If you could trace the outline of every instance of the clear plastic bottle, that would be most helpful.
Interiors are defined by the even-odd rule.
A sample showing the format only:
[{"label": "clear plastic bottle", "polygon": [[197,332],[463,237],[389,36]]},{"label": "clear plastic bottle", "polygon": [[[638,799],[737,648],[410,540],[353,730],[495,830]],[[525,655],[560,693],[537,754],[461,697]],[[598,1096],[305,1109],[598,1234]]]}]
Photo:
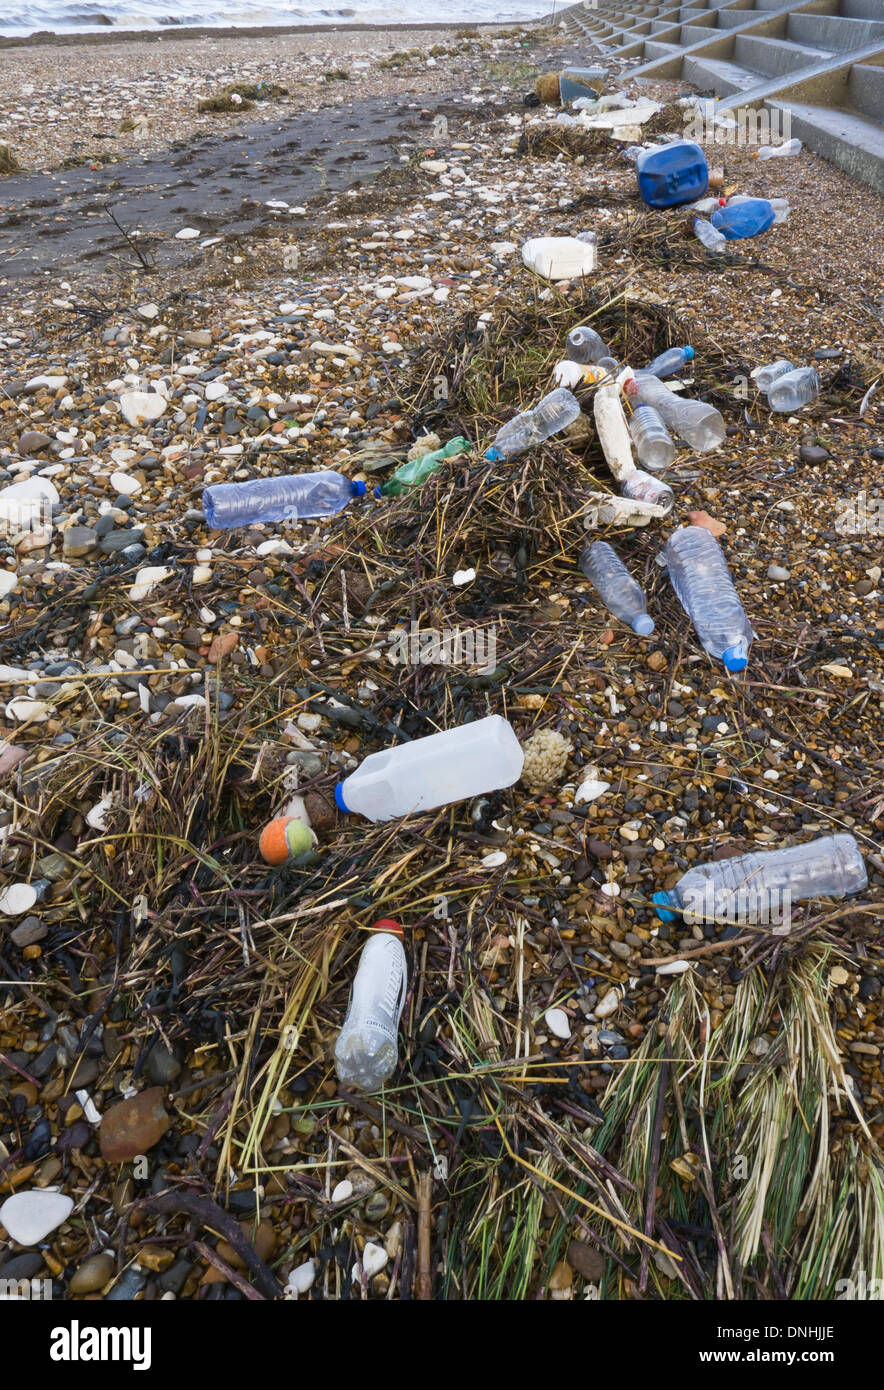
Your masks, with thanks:
[{"label": "clear plastic bottle", "polygon": [[817,373],[813,368],[805,367],[796,369],[779,377],[768,390],[768,403],[772,411],[780,413],[792,412],[819,396],[820,385]]},{"label": "clear plastic bottle", "polygon": [[335,800],[341,811],[359,813],[374,823],[429,810],[513,785],[521,774],[524,757],[514,730],[504,718],[494,715],[369,755],[352,774],[335,787]]},{"label": "clear plastic bottle", "polygon": [[568,360],[583,364],[600,363],[603,358],[609,357],[610,350],[599,334],[593,329],[587,326],[583,326],[572,330],[567,336],[566,343],[565,355]]},{"label": "clear plastic bottle", "polygon": [[663,551],[663,559],[667,567],[670,581],[682,606],[692,621],[701,644],[710,655],[722,660],[728,672],[737,672],[745,669],[754,634],[732,581],[725,557],[716,538],[704,527],[688,526],[676,530],[670,537]]},{"label": "clear plastic bottle", "polygon": [[352,481],[333,470],[323,470],[313,473],[262,478],[236,484],[221,484],[208,487],[203,491],[202,504],[208,526],[219,529],[228,529],[253,524],[329,516],[339,513],[354,497],[362,497],[367,489],[364,482]]},{"label": "clear plastic bottle", "polygon": [[694,349],[690,346],[677,347],[673,346],[655,357],[650,364],[635,375],[648,373],[661,379],[671,375],[685,367],[694,357]]},{"label": "clear plastic bottle", "polygon": [[655,471],[659,471],[669,466],[675,457],[676,446],[658,410],[653,405],[635,405],[629,424],[630,433],[634,443],[637,456],[642,464]]},{"label": "clear plastic bottle", "polygon": [[398,1061],[397,1032],[407,989],[407,970],[401,926],[391,919],[382,919],[373,924],[371,935],[362,950],[344,1022],[336,1042],[334,1051],[337,1075],[341,1082],[368,1091],[378,1090],[394,1071]]},{"label": "clear plastic bottle", "polygon": [[657,378],[653,376],[642,376],[625,383],[625,389],[641,404],[647,404],[655,407],[669,429],[677,434],[696,451],[702,452],[718,447],[725,439],[725,426],[720,413],[711,405],[678,395]]},{"label": "clear plastic bottle", "polygon": [[694,219],[693,228],[696,236],[709,251],[718,253],[724,251],[727,246],[727,238],[706,219],[698,217]]},{"label": "clear plastic bottle", "polygon": [[647,604],[640,586],[633,578],[610,544],[602,541],[596,541],[586,546],[581,554],[579,564],[582,571],[595,588],[605,605],[614,616],[631,627],[635,633],[641,636],[647,636],[654,632],[654,623],[647,612]]},{"label": "clear plastic bottle", "polygon": [[659,916],[668,922],[679,912],[688,920],[700,921],[715,918],[789,926],[790,903],[811,899],[848,897],[864,890],[869,880],[857,842],[851,834],[838,834],[782,849],[754,852],[693,867],[682,876],[674,889],[655,892],[653,898]]},{"label": "clear plastic bottle", "polygon": [[802,148],[801,139],[793,138],[779,146],[761,146],[756,152],[755,157],[760,160],[788,157],[798,154]]},{"label": "clear plastic bottle", "polygon": [[621,485],[622,495],[633,500],[663,507],[667,512],[674,506],[674,492],[664,481],[649,474],[637,469]]},{"label": "clear plastic bottle", "polygon": [[765,393],[769,392],[774,383],[786,374],[795,371],[794,364],[785,359],[779,359],[771,363],[758,368],[751,374],[759,390]]},{"label": "clear plastic bottle", "polygon": [[527,450],[538,446],[551,436],[562,431],[580,415],[580,406],[571,391],[561,386],[544,396],[533,410],[520,413],[502,426],[484,457],[490,461],[496,461],[515,456]]}]

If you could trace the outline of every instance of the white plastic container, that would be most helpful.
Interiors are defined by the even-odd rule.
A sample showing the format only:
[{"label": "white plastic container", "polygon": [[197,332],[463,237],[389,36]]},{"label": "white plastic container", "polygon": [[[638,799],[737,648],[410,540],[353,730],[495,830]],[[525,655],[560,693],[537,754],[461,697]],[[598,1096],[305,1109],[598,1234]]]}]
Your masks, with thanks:
[{"label": "white plastic container", "polygon": [[397,1033],[407,988],[407,968],[401,926],[391,919],[382,919],[373,925],[370,936],[362,950],[346,1016],[334,1050],[337,1075],[342,1083],[370,1091],[378,1090],[394,1071],[398,1060]]},{"label": "white plastic container", "polygon": [[4,531],[36,529],[42,526],[51,524],[52,508],[59,503],[59,493],[50,479],[39,476],[32,476],[27,479],[10,485],[0,491],[0,524]]},{"label": "white plastic container", "polygon": [[594,394],[593,408],[596,427],[600,443],[609,467],[614,477],[623,483],[636,469],[632,448],[632,441],[620,398],[620,389],[616,381],[600,383]]},{"label": "white plastic container", "polygon": [[523,264],[543,278],[551,281],[568,280],[591,274],[597,267],[596,243],[569,237],[530,238],[522,247]]},{"label": "white plastic container", "polygon": [[524,757],[515,732],[505,718],[495,715],[369,755],[356,771],[335,787],[335,801],[342,811],[359,813],[374,823],[425,811],[513,785],[521,774]]}]

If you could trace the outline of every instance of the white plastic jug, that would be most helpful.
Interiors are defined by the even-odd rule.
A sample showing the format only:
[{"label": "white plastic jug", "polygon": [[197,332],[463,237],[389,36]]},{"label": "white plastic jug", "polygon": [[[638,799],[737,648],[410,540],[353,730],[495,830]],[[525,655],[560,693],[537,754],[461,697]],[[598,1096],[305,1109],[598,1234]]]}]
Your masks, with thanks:
[{"label": "white plastic jug", "polygon": [[576,278],[589,274],[597,268],[596,243],[569,237],[530,238],[522,247],[522,258],[524,265],[545,279],[555,281]]},{"label": "white plastic jug", "polygon": [[356,812],[375,822],[425,811],[513,785],[521,774],[524,758],[516,734],[507,720],[495,715],[369,755],[357,770],[335,787],[335,802],[343,812]]}]

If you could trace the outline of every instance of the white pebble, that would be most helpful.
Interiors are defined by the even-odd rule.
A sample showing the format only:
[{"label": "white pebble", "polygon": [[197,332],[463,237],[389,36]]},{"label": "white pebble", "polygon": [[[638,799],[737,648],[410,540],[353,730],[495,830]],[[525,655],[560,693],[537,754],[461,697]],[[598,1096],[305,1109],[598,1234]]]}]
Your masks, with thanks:
[{"label": "white pebble", "polygon": [[0,567],[0,601],[15,590],[18,584],[18,576],[11,571]]},{"label": "white pebble", "polygon": [[597,1019],[604,1018],[614,1013],[619,1006],[622,998],[622,991],[615,986],[614,988],[609,989],[595,1009],[594,1014]]},{"label": "white pebble", "polygon": [[110,482],[113,489],[119,494],[126,496],[133,496],[141,491],[141,482],[125,473],[117,471],[110,475]]},{"label": "white pebble", "polygon": [[141,424],[154,421],[160,418],[167,408],[167,400],[157,392],[131,391],[120,396],[119,403],[122,414],[126,420],[131,426],[136,427]]},{"label": "white pebble", "polygon": [[603,795],[609,788],[610,784],[590,777],[585,780],[578,788],[574,800],[574,805],[578,805],[584,802],[591,802]]},{"label": "white pebble", "polygon": [[333,1203],[339,1203],[347,1200],[353,1195],[353,1183],[345,1178],[336,1185],[331,1194],[331,1199]]},{"label": "white pebble", "polygon": [[199,230],[191,227],[184,227],[175,234],[176,239],[185,240],[198,238],[201,234]]},{"label": "white pebble", "polygon": [[682,960],[664,962],[656,967],[656,973],[660,975],[671,975],[684,973],[691,968],[690,962]]},{"label": "white pebble", "polygon": [[164,567],[147,566],[140,569],[136,575],[135,582],[128,591],[129,597],[136,601],[141,601],[160,583],[170,576],[172,572],[170,568]]},{"label": "white pebble", "polygon": [[461,570],[454,573],[452,581],[455,587],[461,587],[475,580],[476,576],[476,570],[472,567],[471,569]]},{"label": "white pebble", "polygon": [[213,572],[211,566],[201,564],[195,566],[192,575],[192,582],[195,587],[204,585],[210,582]]},{"label": "white pebble", "polygon": [[487,868],[495,868],[507,862],[507,855],[501,851],[495,851],[485,856],[481,861],[481,866]]},{"label": "white pebble", "polygon": [[315,1262],[311,1259],[292,1270],[287,1279],[286,1292],[296,1296],[308,1292],[315,1282]]},{"label": "white pebble", "polygon": [[564,1010],[557,1008],[552,1008],[545,1013],[544,1020],[550,1032],[560,1039],[567,1040],[571,1035],[571,1029],[570,1020]]},{"label": "white pebble", "polygon": [[[384,1248],[372,1242],[367,1242],[362,1253],[362,1268],[367,1279],[371,1279],[385,1267],[388,1262],[388,1254]],[[352,1275],[354,1282],[359,1280],[359,1265],[354,1265]]]},{"label": "white pebble", "polygon": [[30,884],[22,883],[15,883],[7,886],[0,893],[0,914],[11,916],[18,916],[30,910],[35,904],[37,900],[37,892]]},{"label": "white pebble", "polygon": [[10,1238],[22,1246],[31,1247],[38,1244],[67,1219],[74,1206],[73,1199],[50,1189],[31,1189],[9,1196],[0,1209],[0,1222],[5,1228]]}]

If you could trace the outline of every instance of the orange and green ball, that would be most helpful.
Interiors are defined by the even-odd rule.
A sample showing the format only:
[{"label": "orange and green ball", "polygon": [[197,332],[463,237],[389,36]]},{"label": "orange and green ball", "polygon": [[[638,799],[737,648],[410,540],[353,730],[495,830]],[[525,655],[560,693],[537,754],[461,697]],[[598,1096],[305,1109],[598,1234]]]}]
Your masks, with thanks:
[{"label": "orange and green ball", "polygon": [[312,846],[312,834],[306,823],[299,818],[282,816],[275,819],[267,824],[262,831],[259,842],[259,851],[264,860],[271,865],[278,866],[311,850]]}]

